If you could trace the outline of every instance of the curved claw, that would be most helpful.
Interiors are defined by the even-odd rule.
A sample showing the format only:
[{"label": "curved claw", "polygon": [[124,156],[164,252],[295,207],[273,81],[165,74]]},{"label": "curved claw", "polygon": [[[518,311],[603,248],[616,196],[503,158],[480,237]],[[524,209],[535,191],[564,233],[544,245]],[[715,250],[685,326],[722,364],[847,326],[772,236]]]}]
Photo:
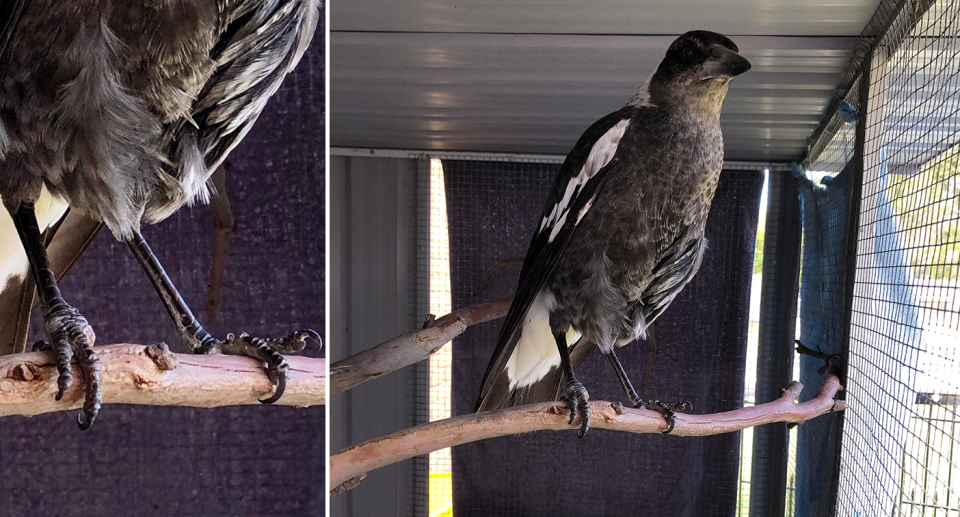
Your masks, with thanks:
[{"label": "curved claw", "polygon": [[73,379],[72,374],[68,369],[60,371],[57,382],[58,386],[58,390],[55,396],[55,401],[60,401],[63,397],[65,393],[72,385]]},{"label": "curved claw", "polygon": [[99,411],[99,407],[92,410],[85,409],[80,413],[78,413],[77,420],[78,428],[82,431],[86,431],[91,427],[97,416]]},{"label": "curved claw", "polygon": [[91,327],[76,309],[59,300],[44,315],[44,325],[51,344],[39,342],[34,346],[40,349],[55,352],[58,372],[56,401],[61,401],[74,382],[74,376],[70,365],[76,357],[85,394],[82,414],[78,414],[77,424],[82,431],[90,428],[98,415],[103,397],[99,387],[101,368],[99,358],[91,347],[96,338]]},{"label": "curved claw", "polygon": [[675,419],[673,416],[667,417],[665,416],[666,419],[668,423],[669,424],[667,429],[660,432],[663,434],[670,434],[674,428],[675,426]]},{"label": "curved claw", "polygon": [[318,345],[318,349],[322,349],[323,345],[323,340],[319,333],[311,329],[304,329],[298,332],[302,333],[307,335],[305,336],[314,340]]},{"label": "curved claw", "polygon": [[266,342],[257,338],[251,338],[245,334],[242,334],[245,338],[258,345],[258,351],[262,355],[261,359],[267,364],[267,374],[271,381],[276,387],[274,394],[266,399],[258,400],[263,404],[272,404],[281,398],[285,390],[286,384],[286,377],[289,367],[282,355],[278,352],[267,345]]},{"label": "curved claw", "polygon": [[273,339],[264,339],[252,336],[244,332],[237,336],[233,334],[228,334],[225,341],[217,342],[213,348],[221,352],[233,355],[242,355],[254,358],[266,364],[267,373],[271,381],[276,387],[275,392],[267,398],[258,400],[264,404],[273,404],[281,398],[285,391],[289,366],[280,352],[294,352],[303,350],[308,339],[312,339],[322,346],[322,339],[318,333],[309,329],[304,329],[292,333],[285,338]]},{"label": "curved claw", "polygon": [[278,401],[282,396],[285,390],[286,384],[286,372],[280,372],[276,386],[277,386],[273,395],[266,399],[258,399],[259,402],[263,404],[272,404]]}]

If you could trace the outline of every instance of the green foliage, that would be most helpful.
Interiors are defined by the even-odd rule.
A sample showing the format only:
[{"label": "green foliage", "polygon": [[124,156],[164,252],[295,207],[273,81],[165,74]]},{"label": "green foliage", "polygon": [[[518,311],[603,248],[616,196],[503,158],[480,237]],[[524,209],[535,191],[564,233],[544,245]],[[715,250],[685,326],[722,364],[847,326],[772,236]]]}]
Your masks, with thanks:
[{"label": "green foliage", "polygon": [[898,221],[898,228],[902,235],[903,245],[907,250],[915,278],[956,280],[960,275],[960,188],[960,148],[955,147],[928,163],[916,174],[892,175],[888,190]]},{"label": "green foliage", "polygon": [[763,226],[758,227],[756,243],[755,256],[753,269],[753,273],[756,274],[762,273],[764,241],[765,233]]}]

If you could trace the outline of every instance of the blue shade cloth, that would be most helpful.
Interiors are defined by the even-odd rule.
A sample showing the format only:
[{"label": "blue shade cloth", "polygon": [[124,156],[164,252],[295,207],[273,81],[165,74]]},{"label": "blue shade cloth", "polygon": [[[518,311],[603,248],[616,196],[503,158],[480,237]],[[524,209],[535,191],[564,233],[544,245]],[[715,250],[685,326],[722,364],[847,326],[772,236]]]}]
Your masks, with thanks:
[{"label": "blue shade cloth", "polygon": [[839,103],[838,110],[841,116],[846,123],[851,124],[855,124],[858,118],[859,112],[852,104],[845,100],[844,100]]},{"label": "blue shade cloth", "polygon": [[[829,354],[842,354],[846,257],[847,247],[846,235],[854,161],[850,160],[836,176],[828,176],[795,170],[800,189],[803,233],[803,249],[800,288],[800,341],[807,347]],[[807,422],[799,428],[796,473],[796,501],[795,510],[798,517],[818,517],[828,512],[833,500],[837,480],[835,470],[839,414],[828,414]],[[808,400],[816,396],[823,384],[824,378],[817,370],[824,365],[824,361],[807,356],[800,356],[800,382],[805,386],[800,400]]]},{"label": "blue shade cloth", "polygon": [[[820,173],[804,173],[798,178],[802,200],[804,242],[800,293],[800,340],[806,347],[844,357],[843,329],[847,267],[849,202],[855,161],[851,159],[837,175],[820,177]],[[877,316],[876,340],[871,341],[870,348],[889,349],[885,355],[898,360],[884,362],[883,373],[905,386],[912,386],[912,371],[920,341],[919,315],[908,258],[887,188],[889,179],[886,163],[886,153],[881,152],[877,190],[871,200],[870,218],[875,218],[875,238],[859,243],[858,256],[872,256],[869,282],[877,287],[870,299],[861,301],[870,305],[858,310]],[[828,414],[809,421],[799,428],[796,474],[796,516],[818,517],[829,511],[836,496],[838,436],[840,414]],[[801,356],[800,380],[805,386],[801,401],[816,397],[825,377],[817,371],[824,365],[824,360]],[[898,398],[897,408],[911,407],[915,393],[909,389],[869,395],[874,400]],[[888,456],[893,462],[888,471],[899,472],[901,451]],[[891,415],[888,411],[869,412],[878,419],[872,422],[878,426]],[[882,425],[891,432],[900,425]],[[866,401],[868,394],[855,395]]]},{"label": "blue shade cloth", "polygon": [[[67,516],[316,516],[324,513],[324,407],[305,409],[251,406],[209,409],[107,405],[90,431],[78,431],[74,411],[42,415],[33,418],[9,417],[0,419],[0,516],[46,515]],[[242,331],[273,338],[304,327],[324,330],[324,41],[321,27],[305,57],[269,104],[256,125],[230,158],[227,186],[236,223],[227,263],[222,308],[216,327],[208,329],[217,336]],[[90,320],[100,344],[168,342],[174,351],[183,351],[179,338],[158,297],[128,249],[104,231],[62,283],[63,295]],[[183,209],[164,223],[144,228],[144,234],[201,322],[206,320],[206,295],[213,238],[210,210],[203,206]]]},{"label": "blue shade cloth", "polygon": [[[539,432],[472,443],[452,449],[454,513],[457,517],[480,516],[609,516],[682,517],[733,515],[736,507],[740,433],[698,438],[640,435],[593,429],[580,441],[574,432]],[[645,396],[667,401],[692,400],[696,414],[739,409],[743,402],[750,291],[763,172],[723,172],[706,230],[710,243],[700,272],[656,323],[657,352]],[[450,244],[452,301],[455,308],[512,294],[521,266],[499,269],[482,293],[474,295],[483,272],[500,260],[524,255],[555,173],[557,165],[464,161],[444,161]],[[453,415],[471,413],[502,320],[474,326],[453,342]],[[624,400],[623,391],[606,359],[595,351],[576,372],[594,400]],[[633,343],[617,354],[639,390],[647,351],[643,343]]]}]

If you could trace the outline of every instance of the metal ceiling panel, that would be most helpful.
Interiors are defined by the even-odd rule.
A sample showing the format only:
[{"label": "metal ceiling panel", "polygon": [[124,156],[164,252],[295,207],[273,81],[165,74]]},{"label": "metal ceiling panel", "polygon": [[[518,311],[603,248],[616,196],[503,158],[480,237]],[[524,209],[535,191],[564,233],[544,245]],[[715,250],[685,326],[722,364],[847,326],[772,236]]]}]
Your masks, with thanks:
[{"label": "metal ceiling panel", "polygon": [[[590,123],[623,105],[657,65],[674,36],[621,36],[615,35],[356,32],[338,30],[334,8],[330,58],[331,145],[338,147],[353,147],[551,154],[565,154]],[[803,156],[807,136],[816,128],[849,61],[858,37],[733,36],[743,55],[752,61],[754,69],[732,83],[722,118],[728,160],[793,160]]]},{"label": "metal ceiling panel", "polygon": [[476,33],[641,35],[662,34],[680,34],[694,28],[702,28],[730,35],[823,36],[857,36],[863,30],[877,6],[876,0],[726,0],[719,2],[708,0],[637,1],[633,0],[529,0],[525,1],[485,0],[426,1],[422,0],[334,0],[331,4],[331,29],[341,31],[417,32],[465,32]]}]

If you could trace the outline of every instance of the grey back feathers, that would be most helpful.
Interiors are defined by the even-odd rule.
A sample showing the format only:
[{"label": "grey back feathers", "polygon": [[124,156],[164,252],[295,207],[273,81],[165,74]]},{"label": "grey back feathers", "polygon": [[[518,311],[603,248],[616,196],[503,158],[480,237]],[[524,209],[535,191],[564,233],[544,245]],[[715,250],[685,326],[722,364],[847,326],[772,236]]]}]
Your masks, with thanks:
[{"label": "grey back feathers", "polygon": [[9,208],[37,198],[42,185],[67,200],[71,207],[105,223],[115,235],[124,239],[137,230],[143,217],[156,222],[194,199],[206,200],[208,176],[244,136],[282,80],[296,64],[314,33],[320,11],[317,0],[161,0],[135,3],[116,0],[27,0],[0,41],[7,41],[0,59],[0,144],[0,195]]}]

